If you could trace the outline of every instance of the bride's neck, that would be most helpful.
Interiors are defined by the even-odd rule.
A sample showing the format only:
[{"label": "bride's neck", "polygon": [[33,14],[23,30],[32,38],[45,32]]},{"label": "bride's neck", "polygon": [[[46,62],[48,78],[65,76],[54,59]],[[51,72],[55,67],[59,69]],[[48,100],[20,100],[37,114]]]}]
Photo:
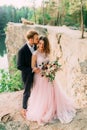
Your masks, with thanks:
[{"label": "bride's neck", "polygon": [[38,47],[38,50],[40,53],[44,53],[44,50],[40,50]]}]

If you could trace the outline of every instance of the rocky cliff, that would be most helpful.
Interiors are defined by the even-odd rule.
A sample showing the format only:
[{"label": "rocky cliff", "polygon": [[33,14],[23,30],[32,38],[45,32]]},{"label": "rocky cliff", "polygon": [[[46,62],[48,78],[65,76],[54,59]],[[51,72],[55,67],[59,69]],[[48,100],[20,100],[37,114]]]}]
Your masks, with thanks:
[{"label": "rocky cliff", "polygon": [[56,80],[60,80],[59,81],[61,85],[67,93],[67,94],[75,99],[76,104],[78,108],[81,108],[87,106],[87,66],[87,33],[85,33],[85,38],[83,39],[79,38],[81,37],[81,31],[76,30],[72,30],[65,26],[59,27],[48,26],[32,25],[27,25],[15,23],[8,23],[7,27],[6,36],[6,44],[8,51],[8,57],[9,65],[11,65],[11,61],[12,57],[16,55],[17,56],[18,49],[23,45],[26,40],[25,37],[26,32],[31,29],[35,29],[40,35],[47,35],[49,39],[51,48],[51,52],[50,56],[51,60],[54,60],[56,57],[57,56],[59,57],[59,61],[62,66],[62,71],[57,72]]},{"label": "rocky cliff", "polygon": [[46,26],[34,25],[28,25],[13,23],[8,23],[6,33],[6,44],[8,51],[8,57],[9,65],[11,65],[11,59],[15,56],[17,56],[18,49],[23,45],[26,40],[25,39],[25,35],[28,29],[33,29],[37,30],[40,35],[47,35],[49,39],[50,43],[51,49],[50,59],[53,60],[57,57],[59,57],[59,61],[62,66],[62,70],[57,72],[56,79],[61,85],[66,92],[70,97],[74,98],[76,105],[77,109],[77,114],[72,122],[68,124],[61,124],[59,120],[55,120],[55,122],[53,123],[48,124],[45,126],[38,126],[37,123],[28,121],[23,119],[20,114],[21,107],[22,101],[22,97],[23,91],[14,92],[10,93],[4,93],[0,94],[0,130],[87,130],[87,33],[85,33],[85,38],[83,39],[80,38],[81,34],[81,32],[77,30],[72,30],[65,26],[59,27]]}]

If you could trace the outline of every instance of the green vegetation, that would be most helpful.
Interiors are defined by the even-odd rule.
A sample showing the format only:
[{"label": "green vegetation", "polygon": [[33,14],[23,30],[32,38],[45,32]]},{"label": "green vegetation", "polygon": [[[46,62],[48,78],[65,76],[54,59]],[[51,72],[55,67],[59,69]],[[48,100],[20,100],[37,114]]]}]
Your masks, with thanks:
[{"label": "green vegetation", "polygon": [[[33,6],[31,7],[23,7],[19,9],[12,6],[0,6],[0,51],[1,55],[4,55],[5,52],[3,50],[3,46],[5,46],[3,41],[5,38],[5,34],[7,23],[10,22],[21,23],[21,18],[24,18],[30,21],[32,21],[36,23],[37,24],[47,25],[60,26],[65,25],[69,26],[73,29],[80,29],[82,32],[81,37],[84,38],[84,31],[86,27],[87,29],[87,0],[58,0],[43,0],[42,3],[41,7],[38,7],[36,8],[35,0],[31,0],[31,1],[33,4]],[[7,91],[16,91],[22,89],[23,84],[21,80],[20,72],[16,67],[16,57],[14,56],[12,60],[12,64],[9,69],[9,72],[2,70],[0,70],[0,92]]]},{"label": "green vegetation", "polygon": [[81,10],[82,8],[82,12],[84,19],[84,26],[87,27],[87,1],[85,0],[81,1],[83,0],[71,0],[73,1],[67,0],[62,0],[58,3],[55,1],[54,3],[53,0],[44,0],[44,2],[43,2],[41,7],[36,8],[35,3],[31,8],[29,7],[23,7],[19,9],[12,6],[1,6],[0,9],[0,33],[2,33],[3,32],[5,27],[8,22],[12,22],[19,23],[21,22],[21,19],[22,17],[29,20],[39,24],[46,24],[44,25],[48,24],[57,26],[60,25],[69,25],[74,26],[78,24],[80,27],[81,23]]},{"label": "green vegetation", "polygon": [[59,25],[75,26],[82,30],[82,28],[87,27],[87,0],[71,0],[73,1],[67,0],[62,0],[58,2],[59,1],[49,0],[43,0],[41,6],[36,8],[35,0],[33,2],[33,0],[31,1],[33,5],[32,7],[23,7],[19,9],[12,6],[1,6],[0,9],[0,35],[3,35],[4,31],[4,29],[6,26],[8,22],[10,22],[21,23],[21,19],[22,17],[29,20],[34,22],[38,24],[48,25],[61,26]]},{"label": "green vegetation", "polygon": [[11,61],[12,64],[9,70],[9,72],[5,70],[0,70],[0,75],[1,73],[0,78],[0,93],[3,92],[13,91],[17,91],[23,89],[23,84],[21,79],[21,75],[19,70],[17,70],[16,65],[16,59],[15,55],[12,59],[12,63]]}]

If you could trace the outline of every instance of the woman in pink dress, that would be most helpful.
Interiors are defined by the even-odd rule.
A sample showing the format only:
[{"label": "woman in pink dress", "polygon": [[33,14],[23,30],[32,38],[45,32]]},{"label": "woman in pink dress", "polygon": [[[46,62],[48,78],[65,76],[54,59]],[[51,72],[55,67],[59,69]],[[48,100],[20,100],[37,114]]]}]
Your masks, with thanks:
[{"label": "woman in pink dress", "polygon": [[42,78],[40,71],[41,73],[40,65],[44,62],[48,62],[49,59],[50,49],[48,38],[46,37],[41,36],[39,40],[38,47],[38,49],[33,53],[32,60],[32,68],[35,73],[34,75],[33,88],[31,91],[31,95],[29,101],[29,103],[26,115],[27,119],[31,121],[37,121],[39,125],[40,124],[48,123],[54,120],[55,119],[59,119],[61,123],[68,123],[72,121],[74,117],[76,112],[72,101],[65,93],[61,86],[59,85],[58,81],[54,80],[53,83],[49,82],[47,78],[43,76]]}]

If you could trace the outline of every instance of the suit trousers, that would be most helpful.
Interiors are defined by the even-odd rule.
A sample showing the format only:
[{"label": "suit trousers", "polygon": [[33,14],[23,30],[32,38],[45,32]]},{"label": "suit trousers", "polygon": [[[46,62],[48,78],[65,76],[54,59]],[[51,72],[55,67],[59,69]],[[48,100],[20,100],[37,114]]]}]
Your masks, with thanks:
[{"label": "suit trousers", "polygon": [[27,77],[23,79],[24,84],[24,88],[23,99],[23,108],[26,109],[27,109],[28,98],[30,97],[31,89],[33,85],[33,77],[34,73],[32,73],[25,76]]}]

